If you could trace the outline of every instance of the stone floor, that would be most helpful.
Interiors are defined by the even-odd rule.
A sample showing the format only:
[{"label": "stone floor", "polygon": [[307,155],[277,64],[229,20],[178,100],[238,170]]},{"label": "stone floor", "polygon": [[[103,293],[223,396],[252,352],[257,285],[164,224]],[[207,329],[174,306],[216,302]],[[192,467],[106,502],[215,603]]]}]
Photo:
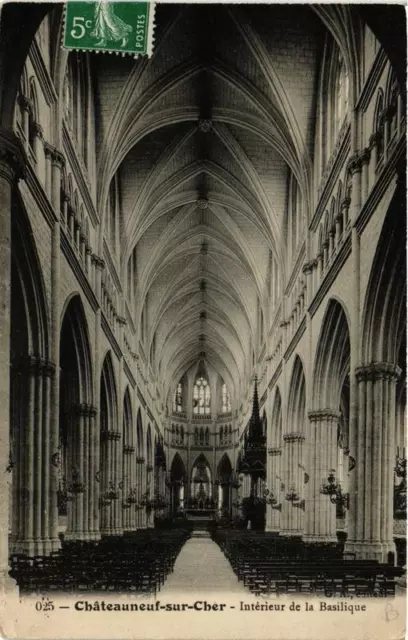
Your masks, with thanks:
[{"label": "stone floor", "polygon": [[218,545],[209,538],[201,535],[189,539],[183,547],[176,561],[173,573],[169,575],[160,592],[160,596],[178,592],[218,592],[244,594],[249,593],[238,580],[231,567]]}]

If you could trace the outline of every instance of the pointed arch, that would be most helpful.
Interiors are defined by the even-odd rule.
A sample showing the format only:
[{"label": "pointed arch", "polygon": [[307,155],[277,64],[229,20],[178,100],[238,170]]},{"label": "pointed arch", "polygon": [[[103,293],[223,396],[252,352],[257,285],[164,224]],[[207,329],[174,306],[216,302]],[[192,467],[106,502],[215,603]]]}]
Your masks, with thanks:
[{"label": "pointed arch", "polygon": [[152,443],[151,426],[149,422],[147,429],[146,440],[146,457],[147,465],[151,465],[152,463],[152,458],[153,450]]},{"label": "pointed arch", "polygon": [[274,400],[273,405],[271,423],[271,441],[279,447],[281,442],[282,436],[282,402],[280,390],[277,385],[275,392]]},{"label": "pointed arch", "polygon": [[402,180],[398,185],[389,206],[383,226],[372,266],[363,311],[362,334],[362,363],[383,362],[397,364],[401,344],[405,333],[406,321],[406,246],[405,241],[406,233],[405,187]]},{"label": "pointed arch", "polygon": [[176,452],[171,463],[170,468],[170,475],[172,482],[182,480],[185,482],[187,477],[186,468],[180,454]]},{"label": "pointed arch", "polygon": [[288,406],[288,415],[286,428],[287,432],[296,432],[303,433],[305,426],[305,406],[306,390],[304,368],[299,355],[296,355],[294,362],[289,389]]},{"label": "pointed arch", "polygon": [[340,405],[340,398],[344,381],[349,372],[350,362],[350,343],[348,315],[343,304],[336,299],[331,298],[328,303],[321,327],[321,330],[317,346],[313,374],[313,387],[312,397],[317,404],[316,408],[338,410]]},{"label": "pointed arch", "polygon": [[199,466],[203,466],[207,467],[211,476],[211,471],[210,473],[211,468],[208,460],[206,456],[202,453],[200,453],[196,458],[191,468],[192,469],[192,473],[195,468]]},{"label": "pointed arch", "polygon": [[60,387],[65,386],[64,371],[65,363],[72,379],[72,383],[77,386],[77,390],[76,394],[77,402],[93,403],[92,359],[88,327],[85,312],[81,298],[78,293],[73,293],[65,302],[63,306],[63,312],[61,324],[60,343],[60,365],[62,369]]},{"label": "pointed arch", "polygon": [[117,390],[111,352],[109,351],[106,355],[103,361],[101,379],[101,404],[100,408],[101,416],[101,431],[115,431],[115,425],[117,425],[118,408],[117,399]]},{"label": "pointed arch", "polygon": [[23,203],[20,197],[16,196],[12,203],[11,224],[11,359],[21,354],[28,354],[41,357],[45,359],[49,359],[49,314],[45,291],[45,284],[31,225]]},{"label": "pointed arch", "polygon": [[137,413],[136,430],[137,449],[139,457],[140,456],[142,456],[143,450],[144,439],[143,434],[143,425],[141,411],[140,406]]},{"label": "pointed arch", "polygon": [[229,455],[225,452],[222,457],[217,467],[217,477],[219,480],[230,481],[233,469],[231,461]]},{"label": "pointed arch", "polygon": [[124,445],[133,446],[134,444],[133,436],[134,432],[133,427],[133,418],[132,405],[130,393],[129,386],[127,386],[125,391],[124,398],[123,423],[123,429]]}]

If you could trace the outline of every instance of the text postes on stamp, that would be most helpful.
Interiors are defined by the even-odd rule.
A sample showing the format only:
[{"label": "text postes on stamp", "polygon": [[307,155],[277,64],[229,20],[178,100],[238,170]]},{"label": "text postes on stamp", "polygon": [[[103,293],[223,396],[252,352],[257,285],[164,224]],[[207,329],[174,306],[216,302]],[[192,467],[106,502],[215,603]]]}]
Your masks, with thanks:
[{"label": "text postes on stamp", "polygon": [[66,6],[65,25],[63,45],[66,49],[86,50],[122,54],[127,54],[137,56],[146,54],[150,56],[152,52],[154,19],[154,4],[150,2],[134,2],[130,0],[122,2],[111,0],[68,0]]}]

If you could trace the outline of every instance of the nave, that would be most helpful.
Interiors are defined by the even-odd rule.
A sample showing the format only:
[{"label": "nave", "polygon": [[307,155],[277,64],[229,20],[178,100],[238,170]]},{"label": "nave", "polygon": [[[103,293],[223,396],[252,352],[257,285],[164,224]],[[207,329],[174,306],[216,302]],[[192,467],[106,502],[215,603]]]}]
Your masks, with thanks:
[{"label": "nave", "polygon": [[[25,593],[33,590],[157,592],[166,585],[218,581],[257,592],[324,589],[353,590],[361,574],[366,584],[358,588],[390,593],[406,561],[407,486],[406,423],[406,91],[400,68],[406,50],[390,51],[376,20],[376,9],[345,5],[158,5],[153,57],[133,59],[60,49],[64,8],[56,3],[8,3],[0,13],[0,142],[1,248],[0,331],[0,498],[0,587]],[[197,519],[208,522],[212,540],[189,537]],[[329,557],[340,575],[316,576]],[[388,14],[396,34],[403,20],[397,6]],[[292,564],[303,562],[304,578],[291,582]],[[18,57],[4,34],[20,34]]]},{"label": "nave", "polygon": [[25,556],[13,555],[11,575],[16,579],[22,594],[44,593],[51,594],[126,594],[168,597],[185,594],[197,597],[214,594],[270,596],[297,595],[328,597],[392,597],[401,592],[398,579],[404,574],[402,568],[372,560],[360,560],[343,554],[343,544],[327,544],[324,548],[305,544],[299,539],[283,539],[273,534],[234,532],[211,526],[207,529],[191,527],[164,532],[141,532],[121,538],[106,539],[99,543],[69,543],[53,555],[31,560]]},{"label": "nave", "polygon": [[233,571],[230,564],[219,547],[209,536],[191,537],[183,546],[175,563],[173,572],[169,575],[161,591],[161,596],[184,593],[205,595],[207,593],[239,594],[243,595],[248,593]]}]

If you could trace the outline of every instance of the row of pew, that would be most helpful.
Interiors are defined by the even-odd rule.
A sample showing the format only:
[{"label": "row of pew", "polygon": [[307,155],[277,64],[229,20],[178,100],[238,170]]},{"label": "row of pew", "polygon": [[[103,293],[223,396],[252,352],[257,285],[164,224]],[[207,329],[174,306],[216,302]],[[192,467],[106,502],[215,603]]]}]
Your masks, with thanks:
[{"label": "row of pew", "polygon": [[65,542],[59,551],[47,556],[30,557],[17,554],[12,555],[10,575],[16,580],[21,593],[74,592],[88,591],[97,592],[127,592],[155,594],[159,591],[169,573],[173,571],[175,561],[182,547],[190,535],[190,531],[183,529],[175,529],[168,531],[143,530],[123,536],[108,537],[96,542]]},{"label": "row of pew", "polygon": [[367,596],[372,597],[391,596],[395,595],[395,579],[402,575],[404,569],[370,560],[357,560],[351,556],[344,556],[342,546],[337,544],[307,545],[300,539],[282,539],[275,535],[238,533],[223,531],[217,531],[213,536],[214,541],[218,543],[231,565],[238,578],[253,594],[313,594],[331,597]]}]

